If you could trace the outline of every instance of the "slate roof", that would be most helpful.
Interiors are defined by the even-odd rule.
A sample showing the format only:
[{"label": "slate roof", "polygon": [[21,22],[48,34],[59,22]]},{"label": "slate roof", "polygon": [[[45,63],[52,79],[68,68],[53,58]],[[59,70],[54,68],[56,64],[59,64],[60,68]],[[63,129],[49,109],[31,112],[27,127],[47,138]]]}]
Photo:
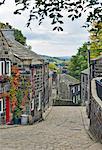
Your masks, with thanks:
[{"label": "slate roof", "polygon": [[37,54],[34,52],[30,50],[29,49],[18,42],[16,40],[12,41],[8,39],[7,40],[8,42],[11,50],[13,51],[13,55],[14,54],[21,59],[24,59],[22,60],[27,59],[34,59],[32,60],[37,61],[39,59],[41,59],[41,57]]},{"label": "slate roof", "polygon": [[[6,39],[0,29],[0,59],[4,58],[11,59],[12,57],[12,52]],[[8,52],[7,56],[5,53],[7,53]]]},{"label": "slate roof", "polygon": [[69,75],[63,74],[62,74],[60,78],[61,80],[59,81],[64,82],[65,82],[70,85],[79,84],[80,83],[79,80],[78,80],[75,78]]},{"label": "slate roof", "polygon": [[[31,59],[33,64],[40,64],[38,63],[42,64],[42,61],[40,60],[43,60],[42,57],[33,51],[29,50],[29,48],[28,48],[15,40],[12,38],[11,37],[9,38],[8,34],[3,34],[3,30],[0,30],[0,50],[2,51],[3,49],[10,50],[12,51],[13,55],[14,55],[22,60],[26,60]],[[5,45],[2,44],[4,43]]]},{"label": "slate roof", "polygon": [[8,50],[9,48],[9,46],[4,36],[3,35],[3,34],[0,30],[0,51],[4,50]]}]

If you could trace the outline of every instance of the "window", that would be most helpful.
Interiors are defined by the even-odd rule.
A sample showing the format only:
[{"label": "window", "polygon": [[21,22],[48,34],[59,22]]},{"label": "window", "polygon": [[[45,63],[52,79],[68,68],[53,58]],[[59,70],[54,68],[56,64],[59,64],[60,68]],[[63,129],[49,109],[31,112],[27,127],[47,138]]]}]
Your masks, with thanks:
[{"label": "window", "polygon": [[2,105],[0,100],[0,113],[2,108],[1,107]]},{"label": "window", "polygon": [[32,99],[31,106],[31,111],[34,110],[34,99]]},{"label": "window", "polygon": [[78,91],[80,91],[80,85],[78,85]]},{"label": "window", "polygon": [[73,93],[75,93],[75,87],[73,87]]},{"label": "window", "polygon": [[11,68],[10,61],[0,61],[0,75],[6,75],[10,76],[11,74]]},{"label": "window", "polygon": [[4,74],[4,64],[5,63],[1,62],[1,73]]},{"label": "window", "polygon": [[6,62],[6,74],[9,74],[9,62]]},{"label": "window", "polygon": [[39,111],[41,108],[41,92],[39,92],[39,96],[38,94],[39,98],[38,109]]},{"label": "window", "polygon": [[84,75],[83,76],[83,82],[85,82]]},{"label": "window", "polygon": [[6,106],[5,99],[3,99],[3,111],[7,110],[6,109]]},{"label": "window", "polygon": [[0,61],[0,75],[4,75],[5,71],[5,65],[4,61]]},{"label": "window", "polygon": [[6,73],[9,77],[11,74],[11,70],[10,61],[6,61],[5,64],[6,64],[5,67],[5,75]]},{"label": "window", "polygon": [[73,96],[73,103],[75,103],[75,96]]},{"label": "window", "polygon": [[8,54],[8,51],[5,51],[5,54]]},{"label": "window", "polygon": [[3,111],[3,101],[4,100],[0,99],[0,113],[4,112]]}]

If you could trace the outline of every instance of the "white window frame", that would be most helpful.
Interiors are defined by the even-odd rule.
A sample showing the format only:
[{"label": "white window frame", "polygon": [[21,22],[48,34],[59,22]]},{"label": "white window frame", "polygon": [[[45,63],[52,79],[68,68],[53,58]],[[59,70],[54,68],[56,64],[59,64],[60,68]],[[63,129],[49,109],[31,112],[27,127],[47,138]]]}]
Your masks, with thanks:
[{"label": "white window frame", "polygon": [[[3,75],[5,74],[5,61],[0,61],[0,75]],[[1,65],[3,62],[3,74],[2,74],[2,70]]]},{"label": "white window frame", "polygon": [[[9,73],[5,75],[11,76],[11,62],[10,61],[6,61],[6,63],[9,63]],[[5,65],[5,67],[6,67],[6,66]]]},{"label": "white window frame", "polygon": [[73,93],[75,93],[75,87],[73,87]]},{"label": "white window frame", "polygon": [[80,85],[78,85],[78,91],[80,91]]},{"label": "white window frame", "polygon": [[41,110],[41,92],[39,92],[39,100],[38,107],[38,111]]},{"label": "white window frame", "polygon": [[32,99],[31,104],[32,104],[31,109],[32,112],[34,109],[34,99]]},{"label": "white window frame", "polygon": [[[3,75],[11,76],[11,62],[9,61],[4,61],[0,61],[0,75]],[[6,71],[6,63],[8,62],[9,64],[9,71],[7,75],[5,71]],[[2,70],[1,65],[3,62],[3,74],[2,74]]]},{"label": "white window frame", "polygon": [[1,103],[1,109],[0,113],[3,113],[3,99],[0,99]]}]

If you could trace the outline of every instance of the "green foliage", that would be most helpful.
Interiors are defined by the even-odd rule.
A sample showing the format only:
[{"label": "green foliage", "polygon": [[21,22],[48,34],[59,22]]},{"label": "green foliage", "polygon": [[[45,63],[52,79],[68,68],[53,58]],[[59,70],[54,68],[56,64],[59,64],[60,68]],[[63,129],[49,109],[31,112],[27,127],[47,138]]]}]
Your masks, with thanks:
[{"label": "green foliage", "polygon": [[[81,71],[87,68],[87,43],[84,43],[82,47],[78,49],[78,51],[77,55],[72,57],[71,62],[70,60],[68,68],[69,70],[71,75],[77,78],[81,77],[80,76]],[[92,27],[90,30],[90,37],[91,41],[90,46],[90,54],[91,58],[95,58],[100,55],[100,52],[102,52],[102,22],[93,22]]]},{"label": "green foliage", "polygon": [[5,23],[0,22],[0,29],[6,29],[4,28],[9,27],[11,29],[12,28],[11,25],[7,24],[9,23],[3,24]]},{"label": "green foliage", "polygon": [[90,48],[91,50],[91,58],[94,58],[100,55],[100,52],[102,52],[102,22],[93,22],[92,27],[90,31],[91,46]]},{"label": "green foliage", "polygon": [[16,29],[14,29],[14,33],[15,39],[16,40],[23,45],[27,44],[26,43],[26,37],[24,37],[24,36],[20,30]]},{"label": "green foliage", "polygon": [[76,56],[72,56],[72,57],[68,65],[69,74],[74,77],[78,79],[80,78],[80,75],[81,71],[87,68],[87,45],[86,44],[87,43],[83,44],[83,46],[78,49],[78,54],[77,52]]},{"label": "green foliage", "polygon": [[22,110],[21,106],[23,97],[23,94],[21,90],[17,90],[16,92],[17,104],[17,105],[13,113],[13,118],[20,118],[21,114],[22,114]]},{"label": "green foliage", "polygon": [[16,94],[17,101],[17,105],[20,109],[22,101],[23,97],[23,92],[20,90],[18,90]]},{"label": "green foliage", "polygon": [[49,69],[52,70],[56,70],[57,68],[55,64],[54,63],[50,63],[49,65]]}]

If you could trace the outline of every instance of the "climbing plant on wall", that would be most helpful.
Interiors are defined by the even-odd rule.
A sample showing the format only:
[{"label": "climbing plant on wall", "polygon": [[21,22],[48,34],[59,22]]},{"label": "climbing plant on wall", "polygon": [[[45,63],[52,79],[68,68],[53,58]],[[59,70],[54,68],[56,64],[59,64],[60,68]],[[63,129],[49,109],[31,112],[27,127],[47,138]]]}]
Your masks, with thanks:
[{"label": "climbing plant on wall", "polygon": [[25,77],[20,75],[20,72],[17,66],[13,66],[12,69],[11,85],[10,92],[11,102],[12,112],[14,112],[15,113],[18,118],[24,110],[25,112],[25,104],[28,98],[30,83],[30,82],[29,78]]},{"label": "climbing plant on wall", "polygon": [[17,105],[17,97],[16,96],[18,91],[19,83],[20,76],[19,69],[15,66],[13,66],[12,69],[12,76],[10,81],[11,83],[10,93],[11,101],[12,112],[14,112],[15,109]]}]

